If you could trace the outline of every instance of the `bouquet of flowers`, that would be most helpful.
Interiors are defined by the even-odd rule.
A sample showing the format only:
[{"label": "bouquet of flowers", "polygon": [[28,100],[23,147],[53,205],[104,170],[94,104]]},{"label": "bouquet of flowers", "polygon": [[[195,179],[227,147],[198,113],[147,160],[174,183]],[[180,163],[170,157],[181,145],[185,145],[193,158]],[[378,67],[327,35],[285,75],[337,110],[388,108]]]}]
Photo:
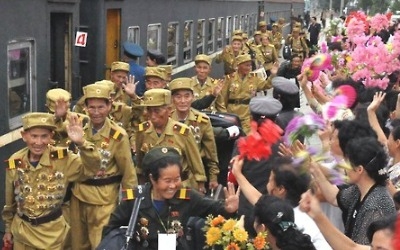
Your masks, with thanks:
[{"label": "bouquet of flowers", "polygon": [[292,119],[289,123],[285,131],[284,138],[286,145],[291,145],[298,139],[302,137],[306,138],[310,137],[319,130],[324,129],[325,125],[325,121],[319,116],[313,113],[309,113],[302,116],[298,116]]},{"label": "bouquet of flowers", "polygon": [[267,233],[259,233],[254,239],[250,240],[248,238],[248,233],[239,225],[239,221],[235,219],[226,219],[221,215],[214,217],[210,215],[207,218],[206,224],[204,228],[206,239],[206,245],[212,249],[215,249],[216,246],[221,246],[225,250],[258,250],[269,249],[266,239]]}]

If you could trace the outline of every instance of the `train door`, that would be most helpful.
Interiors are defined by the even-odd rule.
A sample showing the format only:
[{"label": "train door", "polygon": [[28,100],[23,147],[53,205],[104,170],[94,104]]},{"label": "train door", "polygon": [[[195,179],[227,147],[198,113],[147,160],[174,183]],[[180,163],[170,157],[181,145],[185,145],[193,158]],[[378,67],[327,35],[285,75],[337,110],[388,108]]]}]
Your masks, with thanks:
[{"label": "train door", "polygon": [[72,35],[71,13],[51,13],[50,30],[50,69],[49,88],[57,88],[57,87],[65,89],[70,92],[72,92]]},{"label": "train door", "polygon": [[110,70],[112,62],[120,60],[120,48],[121,42],[120,44],[121,36],[121,9],[108,9],[107,12],[106,36],[106,64],[105,79],[110,79]]}]

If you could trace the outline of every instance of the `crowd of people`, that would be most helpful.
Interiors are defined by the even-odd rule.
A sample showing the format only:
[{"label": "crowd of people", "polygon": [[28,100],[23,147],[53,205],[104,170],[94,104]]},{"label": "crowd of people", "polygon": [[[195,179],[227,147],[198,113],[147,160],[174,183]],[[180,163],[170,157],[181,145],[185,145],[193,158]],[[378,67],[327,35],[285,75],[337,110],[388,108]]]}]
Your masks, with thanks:
[{"label": "crowd of people", "polygon": [[[147,51],[146,69],[136,63],[145,53],[140,46],[127,42],[123,44],[124,54],[121,60],[111,64],[111,79],[96,82],[83,87],[84,96],[71,108],[72,95],[61,88],[47,91],[46,112],[28,113],[22,119],[22,137],[26,147],[13,154],[6,163],[5,205],[1,215],[5,223],[4,249],[96,249],[112,231],[129,225],[133,212],[138,208],[130,242],[135,249],[185,249],[209,245],[210,241],[189,232],[187,225],[191,217],[222,216],[226,218],[238,218],[244,214],[243,228],[250,243],[258,235],[264,235],[270,249],[394,249],[396,210],[399,204],[400,172],[400,36],[398,23],[390,24],[390,15],[367,16],[359,11],[348,16],[339,30],[327,40],[321,39],[323,30],[316,17],[311,17],[308,28],[295,20],[289,24],[292,32],[284,39],[282,33],[285,21],[282,17],[268,24],[262,20],[252,38],[240,30],[235,30],[230,43],[213,60],[223,64],[224,74],[219,80],[211,78],[213,58],[202,53],[195,57],[194,76],[173,78],[171,68],[160,51]],[[255,159],[246,157],[239,142],[246,137],[257,141],[266,134],[274,134],[277,130],[283,136],[271,146],[269,155]],[[221,183],[220,175],[227,175],[220,166],[217,142],[236,141],[232,155],[229,183]],[[215,126],[208,114],[234,114],[238,121],[227,126]],[[313,134],[319,136],[320,148],[312,148],[306,141]],[[213,195],[220,185],[224,186],[224,199],[214,199]],[[260,131],[266,120],[274,125],[274,131]],[[309,119],[296,130],[293,120]],[[310,107],[314,116],[301,113],[304,107]],[[249,150],[260,151],[255,143],[249,145]],[[136,199],[144,199],[136,209]],[[284,54],[286,45],[290,54]],[[268,249],[264,243],[260,249]],[[281,63],[283,57],[289,58]]]}]

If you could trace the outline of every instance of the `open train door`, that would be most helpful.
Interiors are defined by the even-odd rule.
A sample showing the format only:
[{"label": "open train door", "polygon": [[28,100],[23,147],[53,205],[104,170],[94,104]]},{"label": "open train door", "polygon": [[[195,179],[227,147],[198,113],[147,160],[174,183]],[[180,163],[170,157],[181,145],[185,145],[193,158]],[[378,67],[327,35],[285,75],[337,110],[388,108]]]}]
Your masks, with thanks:
[{"label": "open train door", "polygon": [[108,9],[107,12],[106,35],[106,56],[105,75],[105,79],[110,79],[110,70],[112,62],[120,60],[120,51],[121,29],[121,9]]},{"label": "open train door", "polygon": [[49,88],[61,88],[65,89],[70,92],[72,87],[72,18],[72,13],[54,12],[50,14],[50,67]]}]

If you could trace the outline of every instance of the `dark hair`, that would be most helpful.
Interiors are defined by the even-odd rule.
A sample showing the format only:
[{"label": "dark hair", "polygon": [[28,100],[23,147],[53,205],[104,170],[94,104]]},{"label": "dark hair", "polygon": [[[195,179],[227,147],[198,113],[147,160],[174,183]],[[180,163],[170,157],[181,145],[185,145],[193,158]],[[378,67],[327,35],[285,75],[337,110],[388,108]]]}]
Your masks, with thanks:
[{"label": "dark hair", "polygon": [[126,51],[124,51],[124,55],[129,58],[134,60],[135,61],[136,61],[138,57],[131,54]]},{"label": "dark hair", "polygon": [[180,157],[168,156],[159,159],[155,161],[149,166],[147,166],[143,165],[143,170],[144,168],[146,179],[148,177],[147,182],[151,173],[151,175],[153,180],[156,181],[159,179],[160,175],[160,170],[172,165],[178,165],[180,169],[180,173],[182,170],[182,165]]},{"label": "dark hair", "polygon": [[276,88],[274,88],[273,91],[273,97],[281,102],[282,106],[282,110],[280,111],[291,111],[298,106],[299,97],[298,99],[299,94],[289,94],[282,92],[284,91],[279,90]]},{"label": "dark hair", "polygon": [[272,171],[274,173],[276,185],[284,187],[286,191],[286,198],[293,207],[297,207],[300,200],[302,194],[308,190],[311,180],[310,175],[305,171],[301,171],[292,164],[292,159],[287,157],[278,157],[270,164],[273,166]]},{"label": "dark hair", "polygon": [[[391,135],[392,135],[394,140],[399,140],[400,138],[400,126],[398,125],[399,126],[394,126],[392,130],[391,131]],[[398,121],[397,119],[396,121]]]},{"label": "dark hair", "polygon": [[331,51],[336,51],[334,50],[341,51],[343,50],[342,45],[342,43],[340,42],[333,42],[326,44],[328,45],[328,49]]},{"label": "dark hair", "polygon": [[151,52],[153,51],[147,51],[147,56],[158,65],[162,65],[162,64],[166,63],[166,61],[165,56],[158,51]]},{"label": "dark hair", "polygon": [[389,111],[391,112],[395,110],[396,108],[397,101],[400,91],[393,90],[389,90],[386,94],[385,99],[386,105]]},{"label": "dark hair", "polygon": [[351,139],[365,137],[370,137],[377,138],[377,136],[374,130],[370,127],[369,123],[362,122],[357,120],[345,120],[341,121],[337,120],[333,123],[335,129],[338,129],[338,135],[339,145],[343,153],[346,151],[346,146],[347,144]]},{"label": "dark hair", "polygon": [[367,235],[369,243],[370,242],[372,242],[373,235],[378,231],[388,229],[392,232],[396,231],[395,230],[395,226],[397,219],[397,214],[392,214],[394,215],[389,215],[372,222],[369,226],[367,230]]},{"label": "dark hair", "polygon": [[303,233],[297,229],[294,223],[294,212],[292,207],[285,201],[273,196],[262,195],[255,205],[254,213],[257,222],[266,226],[268,230],[276,239],[276,245],[282,250],[311,250],[316,249],[312,243],[310,236]]},{"label": "dark hair", "polygon": [[368,137],[364,137],[362,138],[356,138],[349,141],[346,146],[345,155],[353,166],[357,166],[361,165],[366,171],[369,177],[373,179],[377,185],[386,185],[386,181],[388,177],[386,173],[382,171],[387,165],[388,161],[388,157],[383,147],[376,138]]}]

